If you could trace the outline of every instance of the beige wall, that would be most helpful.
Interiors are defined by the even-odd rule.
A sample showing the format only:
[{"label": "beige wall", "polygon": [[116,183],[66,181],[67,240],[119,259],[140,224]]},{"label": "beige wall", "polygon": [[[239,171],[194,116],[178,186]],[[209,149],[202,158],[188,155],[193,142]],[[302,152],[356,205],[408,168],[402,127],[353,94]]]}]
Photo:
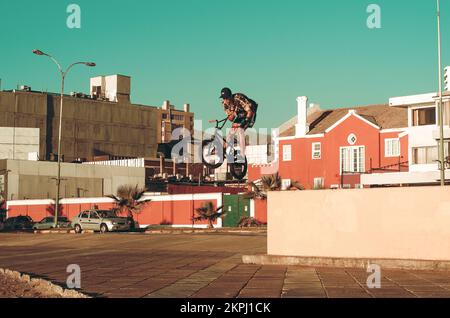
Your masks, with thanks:
[{"label": "beige wall", "polygon": [[34,154],[39,155],[39,139],[40,137],[39,128],[24,128],[4,127],[0,127],[0,159],[18,159],[27,160],[30,158],[30,154]]},{"label": "beige wall", "polygon": [[450,187],[412,187],[410,188],[394,188],[332,191],[334,190],[283,192],[270,192],[268,200],[268,255],[291,256],[349,258],[376,258],[426,260],[450,260]]},{"label": "beige wall", "polygon": [[[137,185],[141,187],[145,187],[145,168],[137,168],[85,165],[77,164],[63,163],[61,167],[61,173],[62,177],[61,186],[61,196],[66,198],[75,197],[99,197],[116,193],[118,187],[125,184]],[[57,174],[57,164],[52,162],[37,162],[21,160],[0,160],[0,175],[5,175],[7,169],[6,186],[6,195],[9,200],[36,199],[47,199],[56,197],[56,187],[55,178]]]}]

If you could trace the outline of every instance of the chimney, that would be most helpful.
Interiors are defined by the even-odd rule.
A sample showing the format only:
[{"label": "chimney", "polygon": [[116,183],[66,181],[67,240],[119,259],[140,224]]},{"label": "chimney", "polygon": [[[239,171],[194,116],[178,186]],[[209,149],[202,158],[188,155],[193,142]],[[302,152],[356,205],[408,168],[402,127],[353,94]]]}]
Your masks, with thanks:
[{"label": "chimney", "polygon": [[184,112],[190,112],[190,104],[186,103],[185,105],[184,103]]},{"label": "chimney", "polygon": [[164,101],[162,109],[165,110],[169,110],[170,108],[170,101],[166,100],[167,101]]},{"label": "chimney", "polygon": [[298,116],[296,127],[296,138],[303,137],[309,132],[309,125],[307,124],[308,102],[308,97],[304,96],[302,96],[297,98]]},{"label": "chimney", "polygon": [[165,155],[162,153],[160,153],[160,173],[161,177],[163,177],[165,170]]}]

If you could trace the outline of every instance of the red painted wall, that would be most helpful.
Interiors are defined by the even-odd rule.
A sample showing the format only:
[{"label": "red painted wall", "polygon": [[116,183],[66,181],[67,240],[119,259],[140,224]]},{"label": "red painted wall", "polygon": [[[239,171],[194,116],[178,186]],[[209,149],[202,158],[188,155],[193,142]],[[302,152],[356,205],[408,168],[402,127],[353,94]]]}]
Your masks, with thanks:
[{"label": "red painted wall", "polygon": [[[25,205],[16,206],[18,205],[9,206],[8,211],[8,217],[13,217],[17,216],[22,215],[30,216],[36,223],[46,217],[54,215],[53,210],[53,205],[49,204],[33,205]],[[113,203],[93,203],[91,204],[88,203],[84,204],[61,204],[60,215],[69,218],[70,220],[82,211],[90,209],[97,205],[99,209],[105,209],[107,210],[113,208]]]},{"label": "red painted wall", "polygon": [[254,199],[255,205],[255,219],[263,223],[267,223],[267,200],[262,200],[256,199],[255,201]]},{"label": "red painted wall", "polygon": [[242,193],[246,191],[245,187],[240,188],[226,187],[218,187],[211,185],[204,185],[200,186],[190,185],[182,185],[170,184],[166,187],[169,194],[181,194],[204,193],[223,193],[238,194]]},{"label": "red painted wall", "polygon": [[[193,225],[192,218],[195,214],[195,209],[201,207],[208,202],[212,202],[215,208],[217,208],[217,199],[206,199],[208,200],[153,201],[149,202],[138,215],[137,213],[134,219],[142,225],[158,225],[162,224],[175,225]],[[31,217],[36,223],[46,217],[54,214],[48,211],[52,209],[52,204],[41,204],[39,205],[27,204],[25,200],[23,205],[13,205],[9,206],[8,217],[12,217],[22,215],[26,215]],[[85,204],[62,204],[61,209],[61,215],[69,218],[70,220],[82,211],[90,209],[97,205],[99,209],[110,209],[114,207],[114,203],[87,203]],[[208,221],[196,222],[195,225],[207,225]]]}]

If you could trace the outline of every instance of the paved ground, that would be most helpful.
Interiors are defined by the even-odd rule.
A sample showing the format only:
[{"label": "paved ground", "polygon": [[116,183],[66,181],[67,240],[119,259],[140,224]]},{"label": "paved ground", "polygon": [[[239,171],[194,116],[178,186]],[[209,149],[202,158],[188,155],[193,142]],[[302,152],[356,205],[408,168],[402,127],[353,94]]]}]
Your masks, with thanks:
[{"label": "paved ground", "polygon": [[60,234],[54,235],[12,234],[0,234],[0,267],[38,275],[59,284],[64,284],[68,275],[65,270],[69,264],[79,264],[82,271],[82,291],[91,295],[101,297],[195,297],[205,298],[216,297],[226,298],[235,297],[260,297],[264,298],[287,297],[450,297],[450,272],[432,272],[388,270],[382,270],[382,289],[367,289],[366,282],[368,275],[364,270],[354,269],[306,268],[291,266],[268,266],[244,265],[241,261],[242,254],[265,253],[266,236],[262,234],[154,235],[131,235],[127,234],[85,235]]}]

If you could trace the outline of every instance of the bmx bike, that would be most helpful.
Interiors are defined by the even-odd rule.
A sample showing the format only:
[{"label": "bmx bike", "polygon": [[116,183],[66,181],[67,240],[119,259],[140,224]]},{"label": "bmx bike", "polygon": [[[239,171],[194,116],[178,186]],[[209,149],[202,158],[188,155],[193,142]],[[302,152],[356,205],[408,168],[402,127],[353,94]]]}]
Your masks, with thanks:
[{"label": "bmx bike", "polygon": [[229,142],[222,136],[221,131],[227,123],[227,118],[220,120],[213,120],[208,123],[215,123],[215,131],[211,138],[207,139],[202,142],[202,161],[204,165],[211,169],[216,169],[222,166],[226,159],[231,175],[239,181],[244,179],[247,173],[248,166],[247,165],[247,159],[245,155],[240,158],[239,159],[238,152],[235,147],[235,139],[233,136],[231,143],[231,137]]}]

